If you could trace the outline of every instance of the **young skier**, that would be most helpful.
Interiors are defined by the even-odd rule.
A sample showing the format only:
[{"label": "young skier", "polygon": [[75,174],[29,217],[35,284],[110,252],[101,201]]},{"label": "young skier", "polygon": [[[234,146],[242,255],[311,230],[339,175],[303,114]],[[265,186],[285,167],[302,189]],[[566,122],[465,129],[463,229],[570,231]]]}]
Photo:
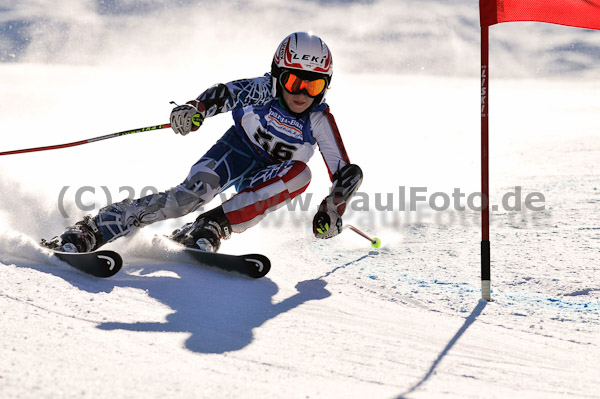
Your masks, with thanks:
[{"label": "young skier", "polygon": [[206,204],[221,192],[232,186],[237,190],[236,194],[216,208],[202,214],[194,221],[173,232],[172,239],[185,245],[208,251],[218,251],[221,239],[228,239],[232,232],[240,233],[258,223],[270,212],[281,207],[293,198],[305,191],[311,180],[311,174],[306,162],[311,158],[317,143],[326,163],[333,186],[330,193],[321,203],[313,220],[313,232],[317,238],[332,238],[342,231],[342,218],[346,205],[362,182],[362,173],[359,167],[350,163],[335,122],[324,99],[332,77],[332,56],[327,46],[319,37],[303,32],[297,32],[286,37],[278,47],[272,60],[271,73],[257,78],[239,80],[211,87],[191,101],[172,110],[170,118],[172,130],[184,136],[199,129],[205,118],[231,111],[235,123],[200,160],[193,166],[184,182],[169,190],[134,200],[127,200],[103,207],[95,217],[88,216],[45,245],[67,252],[90,252],[107,243],[129,234],[138,228],[159,221],[183,216]]}]

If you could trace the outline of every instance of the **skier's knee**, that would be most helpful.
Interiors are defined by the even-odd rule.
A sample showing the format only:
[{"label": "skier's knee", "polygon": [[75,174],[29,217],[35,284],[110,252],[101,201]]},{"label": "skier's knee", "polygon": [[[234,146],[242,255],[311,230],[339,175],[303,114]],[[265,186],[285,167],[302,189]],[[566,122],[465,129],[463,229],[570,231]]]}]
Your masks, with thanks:
[{"label": "skier's knee", "polygon": [[293,198],[298,195],[305,191],[310,183],[312,176],[310,169],[307,164],[301,161],[295,161],[292,167],[282,178],[290,195],[290,198]]}]

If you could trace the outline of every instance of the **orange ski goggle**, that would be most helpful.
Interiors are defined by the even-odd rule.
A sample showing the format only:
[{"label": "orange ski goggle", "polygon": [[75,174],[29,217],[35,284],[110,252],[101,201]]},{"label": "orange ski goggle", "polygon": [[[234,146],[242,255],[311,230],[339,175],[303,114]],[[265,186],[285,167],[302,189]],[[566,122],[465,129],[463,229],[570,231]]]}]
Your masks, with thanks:
[{"label": "orange ski goggle", "polygon": [[304,91],[307,95],[311,97],[315,97],[319,95],[323,92],[325,88],[327,83],[324,78],[320,78],[313,80],[306,80],[301,78],[295,74],[290,72],[286,72],[282,73],[280,78],[283,86],[290,94],[299,94]]}]

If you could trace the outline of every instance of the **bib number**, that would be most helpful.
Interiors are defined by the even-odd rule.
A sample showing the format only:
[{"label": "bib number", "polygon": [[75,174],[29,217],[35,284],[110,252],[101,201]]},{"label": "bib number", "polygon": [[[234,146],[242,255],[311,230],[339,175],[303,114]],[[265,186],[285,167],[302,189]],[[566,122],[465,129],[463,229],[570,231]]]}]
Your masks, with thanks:
[{"label": "bib number", "polygon": [[292,159],[294,153],[297,149],[296,146],[291,145],[274,139],[276,138],[272,135],[259,128],[254,135],[254,138],[259,145],[268,153],[274,158],[280,161],[287,161]]}]

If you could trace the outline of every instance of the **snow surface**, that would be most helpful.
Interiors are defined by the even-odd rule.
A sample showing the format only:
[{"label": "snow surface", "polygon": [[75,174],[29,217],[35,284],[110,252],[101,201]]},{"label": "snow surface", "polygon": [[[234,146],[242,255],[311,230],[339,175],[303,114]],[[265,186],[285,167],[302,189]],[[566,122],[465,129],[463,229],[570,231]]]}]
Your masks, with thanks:
[{"label": "snow surface", "polygon": [[[195,215],[154,225],[132,238],[109,245],[125,257],[125,268],[112,279],[94,279],[51,259],[36,248],[37,238],[55,236],[67,225],[107,204],[107,191],[113,201],[178,184],[194,163],[232,122],[228,114],[211,118],[199,131],[184,138],[165,130],[128,136],[69,149],[0,157],[0,398],[194,398],[205,397],[332,398],[600,398],[600,177],[599,32],[541,24],[506,24],[491,28],[491,201],[500,207],[492,215],[492,303],[480,301],[480,215],[473,209],[436,211],[425,202],[413,212],[406,204],[410,188],[427,188],[427,199],[437,192],[450,196],[457,187],[466,197],[479,190],[479,55],[477,6],[468,1],[256,1],[211,3],[147,1],[9,1],[0,8],[0,126],[3,132],[1,151],[70,142],[167,121],[171,100],[184,103],[215,82],[260,75],[268,68],[274,47],[290,31],[312,29],[326,40],[334,52],[336,72],[328,98],[352,160],[363,168],[366,180],[344,220],[383,240],[379,251],[351,231],[326,242],[313,239],[309,221],[330,184],[319,155],[310,164],[314,178],[301,206],[272,213],[262,224],[222,244],[223,253],[262,252],[273,260],[273,269],[265,279],[253,280],[181,262],[164,262],[151,237],[174,229]],[[543,193],[545,210],[511,211],[502,206],[501,197],[519,187],[524,195]],[[76,206],[78,188],[87,188],[79,200],[91,210]]]}]

